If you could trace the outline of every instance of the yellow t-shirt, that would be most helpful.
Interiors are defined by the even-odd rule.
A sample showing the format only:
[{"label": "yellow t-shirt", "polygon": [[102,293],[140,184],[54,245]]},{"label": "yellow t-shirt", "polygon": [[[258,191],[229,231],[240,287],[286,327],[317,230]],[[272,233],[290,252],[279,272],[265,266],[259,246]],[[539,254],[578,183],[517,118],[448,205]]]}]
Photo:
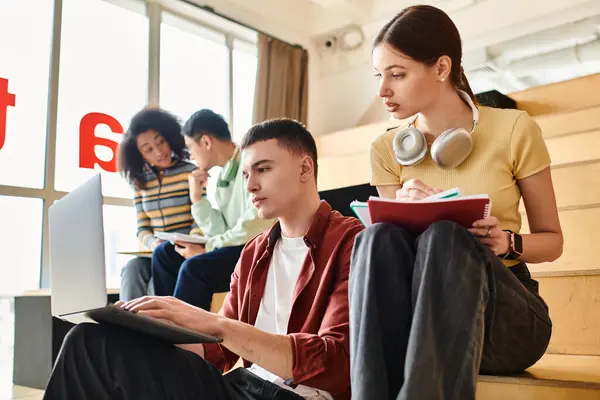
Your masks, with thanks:
[{"label": "yellow t-shirt", "polygon": [[[372,178],[370,183],[376,186],[397,185],[416,177],[431,187],[445,190],[455,187],[460,188],[462,194],[488,194],[492,201],[491,214],[498,218],[501,229],[519,232],[521,228],[521,216],[518,210],[521,194],[517,181],[541,171],[550,165],[551,160],[540,129],[536,122],[525,111],[493,108],[478,106],[480,119],[476,129],[473,133],[473,151],[465,161],[455,169],[445,170],[435,164],[429,154],[421,163],[408,167],[401,166],[395,159],[392,142],[398,130],[406,128],[406,124],[383,134],[373,141],[370,154]],[[507,261],[508,265],[517,263]]]}]

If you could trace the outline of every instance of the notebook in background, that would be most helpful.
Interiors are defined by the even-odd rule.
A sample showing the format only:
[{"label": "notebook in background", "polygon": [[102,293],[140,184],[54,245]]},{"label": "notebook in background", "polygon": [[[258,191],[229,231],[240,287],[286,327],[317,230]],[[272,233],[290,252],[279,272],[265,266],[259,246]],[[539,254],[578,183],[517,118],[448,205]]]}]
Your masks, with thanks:
[{"label": "notebook in background", "polygon": [[169,241],[173,243],[176,242],[183,242],[197,244],[206,244],[209,238],[205,236],[189,235],[180,233],[168,232],[155,232],[154,236],[162,240]]},{"label": "notebook in background", "polygon": [[353,201],[350,205],[350,207],[354,213],[365,226],[369,226],[373,224],[372,223],[367,202]]}]

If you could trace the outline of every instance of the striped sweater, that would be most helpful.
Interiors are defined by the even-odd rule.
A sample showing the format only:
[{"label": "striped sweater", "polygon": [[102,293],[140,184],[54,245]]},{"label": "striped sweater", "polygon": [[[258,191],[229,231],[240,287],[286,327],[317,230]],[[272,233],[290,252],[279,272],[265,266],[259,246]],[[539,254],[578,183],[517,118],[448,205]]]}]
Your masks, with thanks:
[{"label": "striped sweater", "polygon": [[175,232],[189,234],[203,234],[194,222],[191,212],[191,201],[189,195],[188,175],[197,168],[194,164],[178,160],[174,166],[165,169],[161,180],[149,167],[145,174],[146,185],[143,190],[135,190],[134,199],[137,215],[137,223],[138,227],[137,234],[138,239],[149,249],[156,240],[154,236],[155,231]]}]

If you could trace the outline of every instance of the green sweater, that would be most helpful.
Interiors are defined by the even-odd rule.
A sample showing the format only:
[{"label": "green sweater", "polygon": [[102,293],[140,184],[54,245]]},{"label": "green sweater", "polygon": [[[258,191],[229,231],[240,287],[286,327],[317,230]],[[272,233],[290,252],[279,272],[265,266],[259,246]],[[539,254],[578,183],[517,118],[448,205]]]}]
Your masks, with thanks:
[{"label": "green sweater", "polygon": [[276,220],[264,220],[259,218],[256,208],[252,205],[250,193],[246,191],[245,182],[241,165],[241,153],[238,147],[222,169],[218,178],[215,196],[215,206],[205,197],[192,205],[191,210],[193,218],[198,226],[209,238],[206,244],[206,251],[211,251],[218,248],[243,245],[251,239],[272,226]]}]

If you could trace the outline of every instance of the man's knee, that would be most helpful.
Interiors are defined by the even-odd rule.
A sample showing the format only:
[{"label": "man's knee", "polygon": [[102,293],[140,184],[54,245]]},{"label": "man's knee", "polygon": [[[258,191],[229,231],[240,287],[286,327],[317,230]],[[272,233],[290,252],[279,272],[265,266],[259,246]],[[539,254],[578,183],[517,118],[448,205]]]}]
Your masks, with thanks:
[{"label": "man's knee", "polygon": [[201,277],[204,273],[203,268],[201,268],[202,264],[202,257],[197,256],[190,259],[186,259],[182,264],[179,271],[178,279],[186,279],[186,277],[193,276],[196,278]]},{"label": "man's knee", "polygon": [[173,246],[170,242],[166,241],[161,243],[157,246],[155,248],[152,252],[152,258],[168,256],[170,254],[169,249],[170,251],[169,246]]},{"label": "man's knee", "polygon": [[174,249],[174,246],[169,242],[163,242],[154,249],[152,253],[151,266],[152,271],[158,270],[161,271],[167,269],[172,264],[177,262],[174,259],[173,253],[177,254]]},{"label": "man's knee", "polygon": [[64,339],[62,347],[68,349],[77,348],[81,346],[86,346],[92,343],[103,335],[104,326],[93,323],[81,323],[74,326],[69,330]]}]

